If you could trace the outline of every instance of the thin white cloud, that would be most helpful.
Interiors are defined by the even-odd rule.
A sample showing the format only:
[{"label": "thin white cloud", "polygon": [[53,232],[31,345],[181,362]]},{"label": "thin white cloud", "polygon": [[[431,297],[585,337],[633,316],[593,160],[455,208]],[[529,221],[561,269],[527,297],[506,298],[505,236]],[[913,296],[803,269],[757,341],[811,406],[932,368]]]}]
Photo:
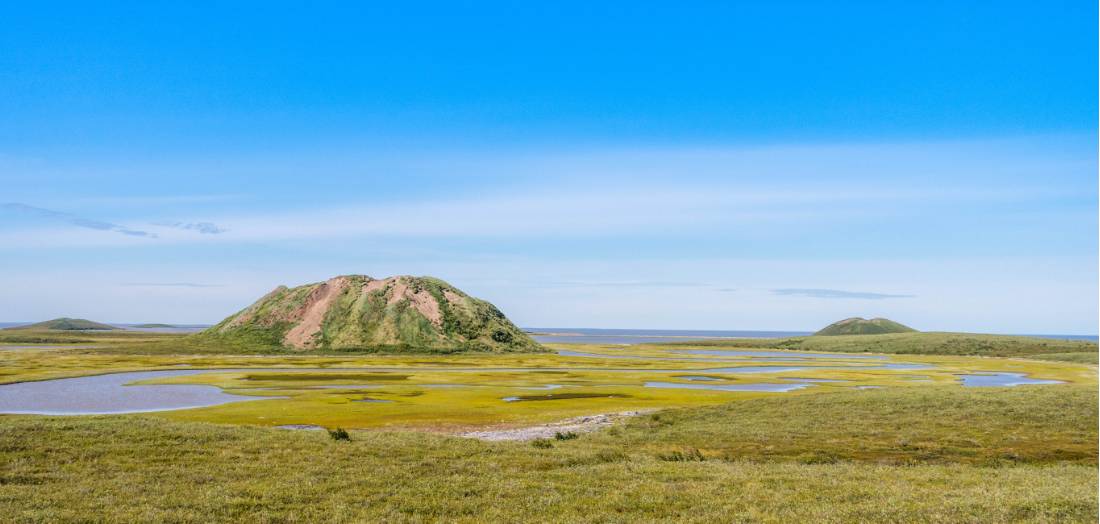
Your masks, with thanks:
[{"label": "thin white cloud", "polygon": [[708,285],[707,283],[678,281],[658,281],[634,280],[632,281],[550,281],[540,282],[539,285],[543,287],[600,287],[623,288],[637,288],[670,287],[676,288],[683,287],[704,287]]},{"label": "thin white cloud", "polygon": [[229,230],[211,222],[177,222],[163,221],[161,222],[155,222],[154,225],[179,229],[184,230],[191,230],[203,234],[219,234],[227,232]]},{"label": "thin white cloud", "polygon": [[192,282],[125,282],[118,285],[125,287],[170,287],[193,288],[201,288],[224,287],[222,284],[196,283]]},{"label": "thin white cloud", "polygon": [[[629,189],[601,186],[574,186],[569,188],[525,187],[481,196],[371,203],[213,217],[206,222],[154,221],[147,231],[139,231],[104,222],[87,221],[71,215],[33,208],[42,216],[62,219],[73,225],[159,239],[164,243],[247,242],[341,238],[448,238],[583,237],[677,234],[683,231],[756,232],[771,227],[794,228],[819,228],[827,224],[852,223],[878,217],[893,217],[906,212],[906,203],[919,200],[921,207],[936,202],[984,201],[1001,198],[1019,198],[1014,189],[1012,194],[984,193],[916,194],[889,187],[876,190],[814,187],[795,190],[715,184],[637,185]],[[130,245],[124,238],[82,237],[64,232],[37,228],[0,232],[0,242],[24,242],[28,246]]]},{"label": "thin white cloud", "polygon": [[[765,234],[768,226],[791,231],[913,214],[928,215],[929,205],[964,206],[1029,202],[1065,197],[1076,185],[1034,185],[1035,173],[1056,168],[1060,173],[1077,171],[1080,158],[1070,155],[1053,160],[1004,145],[963,142],[956,144],[869,144],[743,148],[654,148],[554,154],[441,153],[405,160],[412,172],[450,173],[471,179],[470,192],[420,198],[358,196],[358,202],[340,201],[340,195],[317,193],[296,200],[313,206],[273,211],[253,206],[249,212],[220,214],[205,212],[205,222],[164,221],[162,216],[144,217],[155,225],[142,232],[119,226],[118,232],[145,233],[167,243],[210,243],[307,241],[312,239],[585,237],[678,234],[682,231]],[[20,230],[0,231],[0,241],[23,241],[29,246],[128,245],[128,240],[97,235],[92,239],[42,228]],[[346,169],[346,164],[359,158],[338,158],[343,165],[309,164],[308,169]],[[1003,178],[1005,183],[990,185],[993,175]],[[81,227],[109,225],[93,221]],[[1018,217],[1020,205],[1010,211]]]},{"label": "thin white cloud", "polygon": [[781,288],[771,290],[773,294],[783,296],[791,296],[815,298],[828,299],[858,299],[877,300],[899,298],[914,298],[916,295],[906,294],[890,294],[871,292],[851,291],[831,289],[797,288]]}]

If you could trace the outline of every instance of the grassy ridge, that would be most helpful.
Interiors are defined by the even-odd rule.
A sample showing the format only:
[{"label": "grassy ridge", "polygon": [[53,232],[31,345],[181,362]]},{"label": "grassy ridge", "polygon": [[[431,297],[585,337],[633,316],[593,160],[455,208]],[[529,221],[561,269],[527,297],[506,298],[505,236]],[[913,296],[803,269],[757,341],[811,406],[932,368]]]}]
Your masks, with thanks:
[{"label": "grassy ridge", "polygon": [[[740,401],[717,407],[679,410],[637,420],[624,427],[536,448],[526,443],[491,443],[420,433],[352,432],[352,442],[333,442],[326,434],[167,421],[149,416],[58,418],[4,417],[0,429],[0,521],[82,521],[93,515],[104,521],[391,521],[628,522],[644,520],[791,522],[991,522],[1031,521],[1096,522],[1096,391],[1077,387],[1055,402],[1060,386],[976,392],[934,388],[915,394],[882,390]],[[1048,438],[1048,424],[1061,424],[1051,448],[1092,446],[1091,455],[1044,453],[1037,444]],[[927,437],[939,442],[973,441],[967,448],[925,459]],[[840,448],[853,448],[852,455],[836,455]],[[948,411],[935,422],[928,417]],[[875,423],[857,423],[866,416]]]},{"label": "grassy ridge", "polygon": [[87,330],[104,331],[123,330],[121,328],[105,324],[84,319],[64,317],[27,325],[5,328],[5,330],[46,330],[69,331],[83,331]]},{"label": "grassy ridge", "polygon": [[0,330],[0,344],[57,344],[61,345],[70,344],[93,344],[107,349],[117,345],[122,346],[135,343],[142,343],[161,340],[176,340],[186,336],[178,333],[157,333],[119,330],[113,331],[77,331],[33,330]]},{"label": "grassy ridge", "polygon": [[684,342],[664,345],[671,347],[693,346],[719,348],[727,347],[734,348],[778,349],[825,352],[860,352],[906,354],[1011,357],[1028,357],[1068,353],[1098,353],[1097,342],[1068,340],[1046,339],[1033,337],[954,333],[923,332],[870,335],[825,336],[797,337],[781,339],[733,339]]}]

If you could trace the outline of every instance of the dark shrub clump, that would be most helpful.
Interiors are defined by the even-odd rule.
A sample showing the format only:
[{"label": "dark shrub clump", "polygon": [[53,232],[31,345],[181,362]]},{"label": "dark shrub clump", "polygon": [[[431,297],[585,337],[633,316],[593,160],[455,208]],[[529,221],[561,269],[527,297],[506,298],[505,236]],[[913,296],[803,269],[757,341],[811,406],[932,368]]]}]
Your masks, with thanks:
[{"label": "dark shrub clump", "polygon": [[351,440],[350,436],[348,432],[342,428],[337,428],[334,430],[328,430],[329,435],[333,440],[340,441],[349,441]]}]

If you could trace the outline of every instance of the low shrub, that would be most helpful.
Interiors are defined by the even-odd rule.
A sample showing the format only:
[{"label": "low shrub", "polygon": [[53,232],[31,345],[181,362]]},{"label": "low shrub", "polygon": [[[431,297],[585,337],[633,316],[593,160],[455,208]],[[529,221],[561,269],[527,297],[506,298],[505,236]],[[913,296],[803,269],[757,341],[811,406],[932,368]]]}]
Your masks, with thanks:
[{"label": "low shrub", "polygon": [[347,431],[342,428],[337,428],[334,430],[330,430],[328,431],[330,438],[336,441],[351,441],[350,435]]}]

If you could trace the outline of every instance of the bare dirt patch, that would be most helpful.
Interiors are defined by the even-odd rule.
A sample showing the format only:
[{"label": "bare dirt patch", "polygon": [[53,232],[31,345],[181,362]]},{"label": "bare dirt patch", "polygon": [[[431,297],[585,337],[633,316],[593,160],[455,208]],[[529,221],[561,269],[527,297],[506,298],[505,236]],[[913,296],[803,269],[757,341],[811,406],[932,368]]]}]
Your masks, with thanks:
[{"label": "bare dirt patch", "polygon": [[438,303],[436,299],[429,291],[421,289],[407,297],[415,309],[425,317],[434,325],[437,327],[442,327],[442,314]]},{"label": "bare dirt patch", "polygon": [[376,280],[371,280],[365,284],[362,289],[363,294],[369,294],[378,291],[383,291],[390,283],[393,279],[387,278],[388,279]]},{"label": "bare dirt patch", "polygon": [[301,349],[313,348],[316,342],[315,336],[321,329],[324,316],[329,309],[331,304],[348,285],[348,279],[344,277],[336,277],[318,286],[310,295],[303,307],[302,320],[285,334],[283,341],[285,345]]},{"label": "bare dirt patch", "polygon": [[396,276],[394,284],[391,289],[387,304],[388,306],[396,304],[405,298],[408,287],[403,278],[397,277]]},{"label": "bare dirt patch", "polygon": [[460,295],[453,291],[448,289],[444,289],[443,292],[445,298],[450,304],[461,307],[465,303],[465,299]]},{"label": "bare dirt patch", "polygon": [[643,411],[631,411],[583,416],[546,424],[528,427],[506,429],[477,431],[462,433],[457,436],[469,438],[475,438],[487,441],[526,441],[530,440],[554,438],[557,433],[587,433],[608,427],[624,419],[646,413],[653,410],[645,410]]}]

